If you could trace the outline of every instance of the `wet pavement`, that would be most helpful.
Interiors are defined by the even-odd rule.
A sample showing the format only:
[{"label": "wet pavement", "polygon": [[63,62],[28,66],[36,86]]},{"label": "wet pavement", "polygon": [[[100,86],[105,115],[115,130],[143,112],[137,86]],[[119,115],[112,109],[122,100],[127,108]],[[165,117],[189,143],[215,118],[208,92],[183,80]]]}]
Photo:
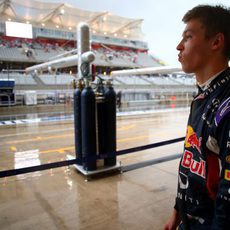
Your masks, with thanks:
[{"label": "wet pavement", "polygon": [[[121,173],[119,172],[107,174],[94,178],[86,182],[85,177],[72,166],[51,169],[9,177],[0,178],[0,223],[1,229],[15,229],[19,230],[30,229],[104,229],[146,229],[161,230],[173,207],[176,190],[178,159],[169,161]],[[0,171],[39,165],[66,160],[68,156],[75,157],[74,133],[72,111],[65,111],[43,111],[27,113],[21,111],[16,113],[0,115],[0,120],[21,120],[30,119],[34,122],[16,124],[1,124],[0,129]],[[165,109],[146,110],[135,114],[121,111],[117,118],[117,150],[121,150],[185,136],[188,108],[170,108]],[[173,144],[128,154],[116,157],[121,167],[147,161],[182,152],[183,142]],[[65,117],[70,119],[50,119],[48,118]],[[38,119],[47,119],[44,123]]]}]

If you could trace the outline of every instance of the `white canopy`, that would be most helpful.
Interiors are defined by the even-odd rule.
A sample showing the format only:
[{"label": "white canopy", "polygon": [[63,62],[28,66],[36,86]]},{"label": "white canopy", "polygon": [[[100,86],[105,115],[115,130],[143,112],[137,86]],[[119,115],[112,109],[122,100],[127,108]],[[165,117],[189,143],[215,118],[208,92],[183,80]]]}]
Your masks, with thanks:
[{"label": "white canopy", "polygon": [[30,23],[34,26],[44,26],[48,28],[58,28],[61,30],[75,30],[78,23],[83,21],[88,23],[93,33],[105,36],[113,36],[130,39],[137,40],[143,40],[143,34],[141,30],[141,26],[143,21],[142,19],[132,19],[118,16],[113,14],[109,12],[96,12],[79,9],[65,3],[51,3],[38,1],[28,0],[0,0],[0,22],[3,22],[7,20],[10,20],[18,22]]}]

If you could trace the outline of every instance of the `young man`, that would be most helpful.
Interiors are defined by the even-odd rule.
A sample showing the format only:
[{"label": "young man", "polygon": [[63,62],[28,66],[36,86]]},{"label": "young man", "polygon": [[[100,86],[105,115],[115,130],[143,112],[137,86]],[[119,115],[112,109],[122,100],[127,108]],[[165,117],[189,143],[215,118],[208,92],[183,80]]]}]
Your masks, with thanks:
[{"label": "young man", "polygon": [[179,224],[179,229],[202,230],[230,230],[230,69],[227,64],[230,58],[230,8],[226,8],[222,6],[218,6],[200,5],[187,12],[183,18],[186,25],[181,41],[177,46],[179,60],[185,73],[195,73],[199,91],[192,102],[188,122],[183,155],[180,162],[178,177],[178,188],[175,206],[172,214],[165,226],[163,230],[176,230]]}]

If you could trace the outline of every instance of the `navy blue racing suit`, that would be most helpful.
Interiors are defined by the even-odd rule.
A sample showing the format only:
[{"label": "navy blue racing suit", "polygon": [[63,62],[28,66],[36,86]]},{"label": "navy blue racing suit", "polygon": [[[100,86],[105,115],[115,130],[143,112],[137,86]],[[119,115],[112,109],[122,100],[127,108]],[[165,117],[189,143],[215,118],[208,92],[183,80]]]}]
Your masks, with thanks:
[{"label": "navy blue racing suit", "polygon": [[209,85],[205,91],[198,93],[191,103],[191,108],[187,126],[187,130],[184,145],[184,151],[180,163],[178,175],[178,187],[175,208],[181,216],[183,228],[193,230],[230,230],[230,68],[228,68],[217,76]]}]

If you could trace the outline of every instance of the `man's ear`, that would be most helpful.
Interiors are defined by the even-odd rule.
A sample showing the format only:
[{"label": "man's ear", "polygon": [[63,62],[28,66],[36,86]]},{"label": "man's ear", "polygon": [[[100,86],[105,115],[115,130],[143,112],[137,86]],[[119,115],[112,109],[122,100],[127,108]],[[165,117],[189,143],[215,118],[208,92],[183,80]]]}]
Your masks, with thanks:
[{"label": "man's ear", "polygon": [[215,35],[213,39],[212,46],[213,50],[220,49],[218,48],[223,48],[224,46],[225,38],[223,33],[219,33]]}]

